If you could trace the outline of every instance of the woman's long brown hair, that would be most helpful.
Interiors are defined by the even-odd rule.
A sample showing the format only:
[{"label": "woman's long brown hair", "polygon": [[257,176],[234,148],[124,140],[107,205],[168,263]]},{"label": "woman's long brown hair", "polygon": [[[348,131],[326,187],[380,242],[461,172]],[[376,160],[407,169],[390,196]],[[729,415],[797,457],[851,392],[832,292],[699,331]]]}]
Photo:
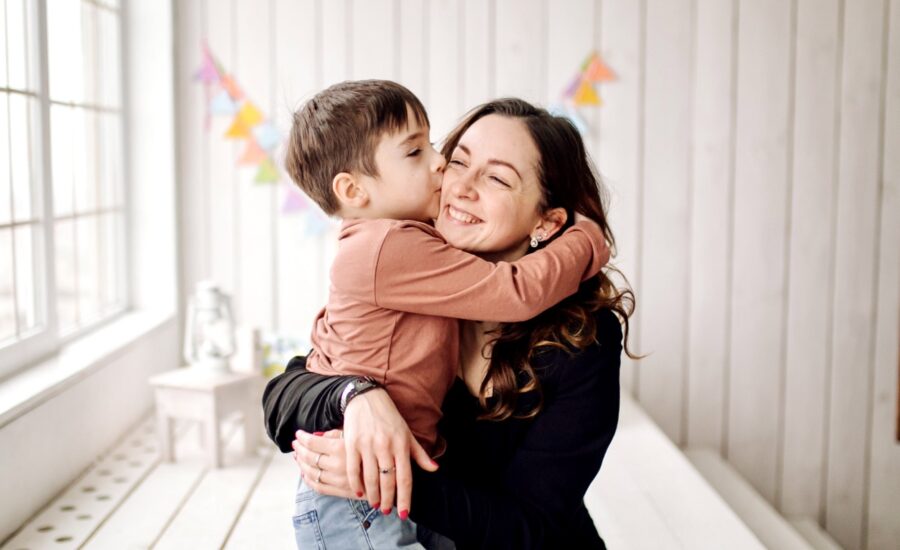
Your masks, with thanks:
[{"label": "woman's long brown hair", "polygon": [[[615,313],[623,326],[623,347],[628,357],[639,358],[628,348],[629,320],[635,308],[634,294],[623,274],[615,266],[608,265],[595,277],[583,282],[575,294],[530,320],[525,322],[501,324],[492,334],[489,366],[482,384],[479,398],[485,411],[481,418],[500,421],[510,417],[531,418],[540,411],[542,400],[538,398],[534,407],[524,411],[516,411],[519,396],[533,392],[541,396],[540,382],[531,363],[537,353],[555,348],[574,353],[595,343],[597,339],[595,312],[606,308]],[[576,211],[596,221],[601,228],[615,256],[615,240],[606,218],[607,193],[585,148],[579,132],[568,119],[556,116],[521,99],[507,98],[488,102],[470,111],[465,118],[448,136],[441,151],[448,161],[462,136],[476,121],[488,115],[494,114],[522,120],[539,152],[538,174],[542,190],[542,198],[539,209],[542,214],[554,208],[565,208],[568,220],[554,238],[572,225]],[[486,396],[489,387],[493,391],[490,403]],[[613,276],[620,280],[619,287],[611,280]],[[552,238],[540,244],[540,248],[552,242]]]}]

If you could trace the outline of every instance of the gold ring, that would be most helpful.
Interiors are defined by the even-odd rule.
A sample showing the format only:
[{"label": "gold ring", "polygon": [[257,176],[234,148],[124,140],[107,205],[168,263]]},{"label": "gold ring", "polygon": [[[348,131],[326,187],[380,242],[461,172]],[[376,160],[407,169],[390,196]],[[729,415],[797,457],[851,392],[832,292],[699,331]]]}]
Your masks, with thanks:
[{"label": "gold ring", "polygon": [[318,453],[318,455],[315,461],[314,465],[318,468],[319,466],[319,462],[323,455],[323,453]]},{"label": "gold ring", "polygon": [[321,479],[323,472],[323,471],[320,467],[319,470],[316,480],[317,485],[318,484],[321,483]]}]

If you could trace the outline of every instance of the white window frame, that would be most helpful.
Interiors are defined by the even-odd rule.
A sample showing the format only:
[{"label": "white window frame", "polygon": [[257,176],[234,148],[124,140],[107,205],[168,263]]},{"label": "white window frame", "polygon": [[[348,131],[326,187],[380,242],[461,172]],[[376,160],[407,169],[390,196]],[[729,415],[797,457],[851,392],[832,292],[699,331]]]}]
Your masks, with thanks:
[{"label": "white window frame", "polygon": [[[35,292],[35,303],[39,327],[34,333],[18,339],[0,349],[0,380],[21,372],[28,367],[57,352],[64,346],[116,320],[132,309],[132,293],[129,260],[131,255],[126,252],[131,233],[131,194],[129,156],[129,147],[126,63],[126,0],[120,0],[118,11],[119,47],[123,54],[119,56],[121,103],[120,107],[122,186],[123,235],[118,236],[116,271],[120,284],[123,306],[114,312],[64,335],[60,335],[55,278],[55,223],[53,201],[52,158],[52,137],[50,127],[49,50],[47,16],[47,0],[24,0],[35,2],[35,21],[29,21],[29,40],[34,50],[38,72],[36,82],[40,121],[32,127],[31,154],[32,181],[40,181],[39,185],[31,187],[35,213],[40,212],[39,237],[33,237]],[[104,10],[108,8],[92,0],[79,0]],[[11,220],[10,227],[16,227],[16,223]],[[10,93],[22,93],[13,89]]]}]

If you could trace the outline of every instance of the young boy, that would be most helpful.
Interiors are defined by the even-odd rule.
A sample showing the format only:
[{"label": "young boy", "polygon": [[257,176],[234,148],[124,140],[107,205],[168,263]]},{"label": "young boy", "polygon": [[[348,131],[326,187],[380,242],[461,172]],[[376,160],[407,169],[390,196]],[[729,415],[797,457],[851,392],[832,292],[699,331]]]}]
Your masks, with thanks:
[{"label": "young boy", "polygon": [[[429,143],[429,123],[424,107],[415,95],[395,82],[370,80],[339,83],[318,94],[295,113],[285,163],[292,180],[328,214],[343,217],[338,251],[331,270],[331,285],[327,305],[315,320],[307,369],[326,375],[355,375],[362,377],[345,388],[341,406],[372,385],[384,386],[416,438],[433,457],[444,451],[436,429],[443,399],[458,373],[458,319],[509,322],[527,320],[575,292],[580,282],[596,274],[610,256],[600,228],[589,222],[580,222],[543,249],[513,263],[492,263],[449,246],[429,223],[438,215],[444,160]],[[411,522],[391,520],[391,502],[383,502],[383,510],[367,508],[361,501],[350,501],[351,515],[345,499],[319,495],[307,489],[301,480],[294,523],[299,547],[323,538],[327,546],[354,547],[367,539],[378,547],[396,547],[415,542],[415,529]],[[405,520],[409,512],[401,510],[398,518]]]}]

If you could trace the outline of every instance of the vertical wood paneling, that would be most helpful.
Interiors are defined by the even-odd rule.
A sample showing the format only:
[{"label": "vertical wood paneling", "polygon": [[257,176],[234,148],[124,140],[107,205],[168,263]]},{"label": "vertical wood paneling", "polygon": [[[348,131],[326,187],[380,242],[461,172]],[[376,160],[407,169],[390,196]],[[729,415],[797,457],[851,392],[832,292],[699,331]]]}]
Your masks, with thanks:
[{"label": "vertical wood paneling", "polygon": [[[211,117],[206,134],[206,151],[197,152],[206,162],[207,180],[201,183],[206,189],[205,207],[209,218],[208,228],[198,228],[204,231],[207,239],[203,250],[196,250],[194,254],[210,254],[209,277],[218,282],[226,292],[236,295],[239,291],[237,273],[237,254],[240,231],[241,211],[236,207],[239,182],[236,162],[238,152],[236,144],[223,137],[231,122],[228,117]],[[235,72],[236,54],[237,45],[234,39],[234,0],[215,2],[208,0],[200,4],[205,5],[206,13],[205,31],[210,48],[227,71],[241,79]],[[234,300],[236,318],[240,320],[240,301]]]},{"label": "vertical wood paneling", "polygon": [[472,108],[493,98],[492,92],[494,81],[493,58],[494,60],[492,28],[493,22],[493,0],[463,0],[461,29],[463,82],[462,101],[462,110],[459,114],[460,117]]},{"label": "vertical wood paneling", "polygon": [[355,2],[352,7],[352,72],[349,78],[358,79],[393,79],[397,73],[394,53],[395,35],[395,27],[394,0],[364,0]]},{"label": "vertical wood paneling", "polygon": [[543,0],[496,0],[495,26],[492,31],[495,37],[495,63],[496,85],[494,92],[496,97],[519,97],[526,100],[539,103],[544,101],[545,77],[542,70],[545,65],[543,59],[545,48]]},{"label": "vertical wood paneling", "polygon": [[821,509],[821,486],[824,456],[823,452],[828,376],[829,349],[825,344],[830,332],[835,215],[835,173],[836,87],[839,56],[839,0],[822,1],[799,0],[797,11],[796,68],[791,224],[789,269],[784,427],[782,431],[783,447],[780,487],[780,508],[785,514],[818,517]]},{"label": "vertical wood paneling", "polygon": [[[238,289],[235,296],[241,320],[270,331],[275,320],[273,292],[277,292],[274,273],[277,268],[274,253],[276,246],[272,218],[275,213],[276,186],[272,184],[257,184],[252,181],[256,171],[255,167],[239,169],[237,201],[241,212],[238,240]],[[272,102],[272,74],[274,57],[272,49],[272,1],[237,0],[235,23],[237,52],[234,66],[247,97],[269,115],[268,108]]]},{"label": "vertical wood paneling", "polygon": [[[316,92],[316,47],[316,26],[318,13],[315,0],[275,0],[275,34],[276,38],[275,63],[275,103],[271,108],[280,132],[287,139],[291,126],[291,113]],[[283,214],[275,213],[277,221],[278,245],[278,268],[276,274],[279,292],[276,305],[278,331],[305,337],[310,334],[314,316],[324,303],[327,288],[321,279],[319,269],[309,269],[310,259],[319,257],[322,245],[320,238],[305,233],[306,215],[301,213]],[[283,187],[293,186],[287,174],[282,173]],[[279,190],[279,201],[283,200],[284,188]],[[278,156],[283,160],[283,150]]]},{"label": "vertical wood paneling", "polygon": [[426,25],[427,21],[425,17],[428,4],[419,0],[399,0],[399,27],[396,31],[398,35],[398,56],[399,60],[397,74],[398,81],[415,93],[424,104],[426,109],[430,109],[430,104],[427,85],[428,55]]},{"label": "vertical wood paneling", "polygon": [[725,404],[724,377],[728,356],[728,338],[729,256],[733,159],[733,148],[735,3],[716,0],[696,0],[695,30],[692,141],[690,156],[692,179],[691,201],[689,317],[687,419],[685,441],[691,446],[721,449],[724,425],[723,412]]},{"label": "vertical wood paneling", "polygon": [[840,544],[850,550],[861,548],[863,544],[864,504],[866,497],[865,477],[870,389],[873,362],[875,287],[879,198],[880,156],[883,83],[883,32],[884,2],[879,0],[846,3],[844,18],[844,47],[842,71],[840,152],[838,176],[837,229],[830,415],[826,497],[826,526]]},{"label": "vertical wood paneling", "polygon": [[429,4],[428,39],[429,60],[427,69],[428,79],[429,101],[428,107],[431,124],[431,136],[434,141],[442,141],[446,135],[453,127],[463,111],[461,82],[462,82],[460,51],[460,0],[446,0]]},{"label": "vertical wood paneling", "polygon": [[[547,38],[546,65],[545,71],[547,76],[543,95],[549,105],[563,100],[563,92],[577,73],[584,58],[595,46],[594,37],[599,34],[599,29],[595,28],[595,5],[599,10],[599,4],[593,0],[579,0],[568,3],[566,10],[558,9],[558,5],[548,3],[546,16]],[[585,137],[587,150],[593,154],[595,147],[591,147],[587,140],[599,133],[595,124]],[[592,107],[583,110],[589,115],[596,113],[599,109]]]},{"label": "vertical wood paneling", "polygon": [[734,212],[732,308],[727,441],[728,458],[768,500],[773,500],[775,493],[779,423],[780,382],[783,347],[783,317],[785,294],[785,244],[787,227],[789,116],[790,95],[791,3],[775,0],[740,3],[738,58]]},{"label": "vertical wood paneling", "polygon": [[667,435],[677,442],[681,441],[686,323],[686,310],[689,209],[689,168],[690,118],[692,1],[647,0],[645,109],[644,130],[644,198],[642,268],[647,275],[642,279],[641,296],[645,313],[640,319],[642,351],[652,353],[639,364],[639,394],[644,405]]},{"label": "vertical wood paneling", "polygon": [[321,54],[321,63],[320,67],[322,78],[320,86],[323,89],[333,84],[350,78],[351,70],[349,66],[350,60],[350,53],[353,47],[352,29],[349,23],[349,9],[353,8],[352,0],[321,0],[321,30],[320,34]]},{"label": "vertical wood paneling", "polygon": [[[610,192],[609,221],[617,240],[617,254],[613,262],[629,279],[635,290],[639,312],[645,307],[640,289],[639,258],[642,239],[641,214],[643,180],[642,175],[643,144],[644,34],[644,1],[624,0],[605,0],[596,7],[600,21],[599,35],[601,40],[598,50],[616,73],[618,80],[600,87],[604,104],[599,113],[600,133],[594,153],[597,166]],[[622,385],[630,390],[635,386],[636,362],[623,356],[621,375]],[[631,326],[630,344],[635,351],[642,352],[639,324],[634,316]]]},{"label": "vertical wood paneling", "polygon": [[193,282],[209,277],[210,255],[208,244],[209,211],[207,207],[205,162],[206,138],[202,126],[206,108],[206,95],[202,86],[198,86],[191,77],[201,59],[200,45],[205,33],[206,20],[203,2],[175,3],[176,40],[179,51],[176,67],[178,74],[176,81],[178,101],[176,107],[179,118],[177,122],[178,164],[182,184],[179,188],[179,223],[181,239],[179,250],[180,275],[179,279],[182,304],[192,290]]},{"label": "vertical wood paneling", "polygon": [[878,262],[878,296],[875,326],[875,360],[871,420],[871,451],[866,484],[869,488],[866,524],[866,549],[877,550],[895,548],[900,538],[900,523],[897,519],[898,501],[900,497],[900,444],[896,439],[898,427],[898,376],[900,344],[900,156],[895,152],[900,151],[900,5],[893,0],[890,5],[884,116],[882,120],[883,140],[881,145],[882,165],[880,217],[880,246]]}]

